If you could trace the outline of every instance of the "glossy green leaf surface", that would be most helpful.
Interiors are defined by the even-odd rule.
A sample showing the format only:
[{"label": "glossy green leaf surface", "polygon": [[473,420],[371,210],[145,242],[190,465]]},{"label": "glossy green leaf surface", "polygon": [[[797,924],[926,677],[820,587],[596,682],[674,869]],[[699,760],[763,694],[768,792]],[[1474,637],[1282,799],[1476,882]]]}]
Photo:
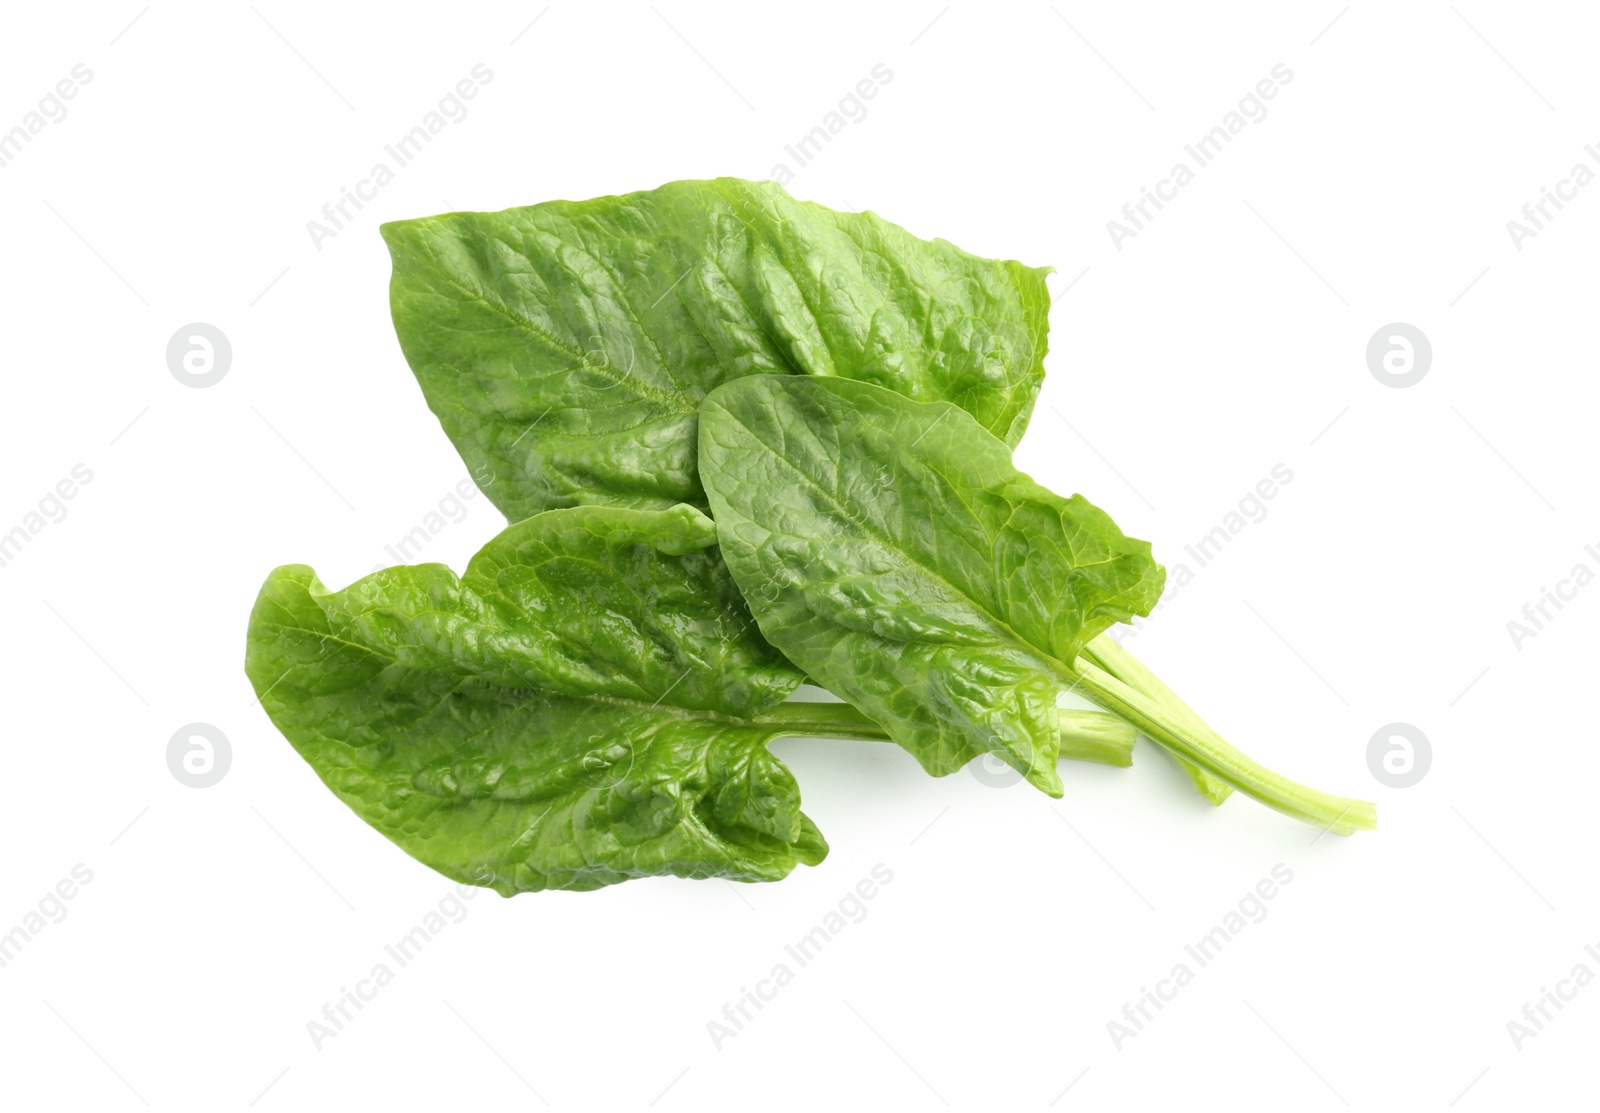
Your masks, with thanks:
[{"label": "glossy green leaf surface", "polygon": [[942,240],[924,241],[870,213],[843,213],[792,198],[774,183],[724,179],[674,182],[651,191],[483,213],[455,213],[383,225],[393,262],[390,305],[400,344],[435,415],[494,503],[513,521],[550,508],[593,502],[659,510],[680,502],[706,505],[695,462],[698,407],[708,390],[745,376],[802,374],[873,382],[915,399],[952,401],[974,415],[982,426],[1013,445],[1023,433],[1042,379],[1049,302],[1044,269],[973,256]]},{"label": "glossy green leaf surface", "polygon": [[795,778],[765,747],[780,734],[882,735],[850,707],[795,704],[774,708],[802,679],[759,635],[713,547],[715,528],[699,511],[584,507],[545,513],[506,529],[478,554],[460,578],[439,564],[384,569],[341,591],[328,591],[305,565],[283,566],[269,575],[250,618],[246,669],[268,715],[325,783],[363,819],[422,862],[456,880],[490,886],[504,894],[541,889],[591,889],[646,875],[773,881],[826,855],[825,840],[802,811]]},{"label": "glossy green leaf surface", "polygon": [[873,385],[832,378],[751,378],[725,385],[706,398],[700,426],[700,464],[725,558],[766,636],[797,666],[879,722],[935,776],[950,773],[985,751],[995,751],[1048,794],[1061,794],[1056,766],[1056,701],[1063,675],[1087,642],[1116,622],[1147,613],[1159,597],[1165,577],[1146,543],[1127,538],[1105,514],[1080,496],[1060,498],[1015,469],[1009,447],[955,405],[919,403]]}]

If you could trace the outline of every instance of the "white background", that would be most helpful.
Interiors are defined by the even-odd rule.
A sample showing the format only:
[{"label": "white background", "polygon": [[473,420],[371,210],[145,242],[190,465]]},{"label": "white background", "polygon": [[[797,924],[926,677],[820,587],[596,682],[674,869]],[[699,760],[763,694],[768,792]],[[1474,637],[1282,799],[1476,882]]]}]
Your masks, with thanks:
[{"label": "white background", "polygon": [[[727,6],[493,6],[134,3],[9,7],[0,30],[0,131],[82,62],[94,78],[0,175],[5,370],[0,533],[82,462],[94,477],[0,574],[5,690],[0,932],[17,924],[80,862],[94,877],[0,974],[1,1101],[13,1108],[175,1109],[494,1108],[1147,1108],[1195,1101],[1241,1108],[1491,1109],[1579,1101],[1600,1022],[1600,989],[1586,988],[1518,1051],[1506,1024],[1600,943],[1590,812],[1599,765],[1590,710],[1600,587],[1586,589],[1520,650],[1505,626],[1600,542],[1593,502],[1596,185],[1516,250],[1505,226],[1600,141],[1592,11],[1520,4],[1103,5]],[[247,609],[273,565],[303,560],[336,587],[367,572],[465,476],[403,362],[389,324],[381,220],[604,194],[715,174],[761,178],[879,62],[894,78],[789,186],[797,197],[864,209],[979,253],[1058,267],[1048,380],[1019,464],[1058,491],[1087,493],[1172,566],[1279,462],[1294,480],[1128,644],[1242,749],[1289,776],[1379,803],[1379,832],[1325,837],[1240,798],[1212,811],[1148,743],[1130,771],[1064,765],[1065,799],[922,774],[909,756],[879,743],[780,742],[833,854],[776,885],[643,881],[590,894],[483,895],[320,1052],[306,1026],[451,890],[340,806],[255,706],[241,667]],[[494,78],[455,123],[320,252],[305,226],[480,61]],[[1294,77],[1255,122],[1119,252],[1105,227],[1280,62]],[[894,881],[741,1032],[718,1051],[706,1027],[879,862]],[[1106,1027],[1280,862],[1294,881],[1139,1034],[1117,1049]],[[232,340],[232,368],[210,389],[182,386],[165,366],[167,340],[188,322],[214,323]],[[1424,330],[1435,355],[1423,382],[1393,390],[1368,371],[1368,338],[1397,320]],[[185,788],[167,770],[168,739],[197,720],[225,732],[234,763],[214,788]],[[1433,766],[1414,788],[1378,784],[1365,756],[1375,730],[1398,720],[1431,740]],[[424,554],[457,567],[503,523],[481,496]]]}]

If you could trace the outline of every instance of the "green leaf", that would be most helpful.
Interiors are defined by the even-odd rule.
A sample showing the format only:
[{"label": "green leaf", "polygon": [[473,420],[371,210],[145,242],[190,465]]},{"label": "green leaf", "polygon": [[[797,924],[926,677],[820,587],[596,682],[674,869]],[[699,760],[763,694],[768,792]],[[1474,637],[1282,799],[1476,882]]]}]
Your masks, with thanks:
[{"label": "green leaf", "polygon": [[701,466],[726,560],[767,637],[808,674],[878,721],[934,775],[949,774],[985,751],[999,754],[1040,789],[1060,796],[1056,735],[1057,662],[1074,662],[1085,643],[1115,623],[1147,612],[1159,597],[1164,576],[1147,543],[1126,538],[1105,514],[1080,497],[1061,499],[1014,469],[1007,446],[954,405],[917,403],[870,384],[810,378],[768,378],[730,383],[707,397],[700,429]]},{"label": "green leaf", "polygon": [[1149,676],[1142,691],[1097,665],[1085,646],[1111,625],[1148,612],[1159,598],[1165,576],[1146,543],[1126,538],[1107,516],[1080,497],[1060,498],[1015,469],[1009,449],[954,405],[918,403],[864,382],[792,377],[741,380],[712,392],[702,408],[700,460],[725,559],[767,637],[797,665],[877,721],[933,774],[948,773],[985,749],[1000,753],[1040,789],[1060,795],[1049,716],[1059,687],[1077,688],[1207,775],[1290,815],[1344,834],[1376,825],[1373,805],[1308,789],[1262,767],[1223,741],[1159,681]]},{"label": "green leaf", "polygon": [[803,374],[871,381],[917,399],[953,401],[973,414],[984,427],[1013,444],[1022,436],[1042,379],[1049,300],[1042,269],[972,256],[943,240],[923,241],[869,213],[842,213],[790,198],[777,184],[726,179],[674,182],[652,191],[484,213],[456,213],[383,225],[393,261],[391,300],[396,332],[429,405],[490,498],[513,521],[553,507],[592,503],[659,509],[681,502],[706,505],[695,464],[696,414],[707,391],[749,375]]},{"label": "green leaf", "polygon": [[504,530],[473,557],[460,579],[442,564],[390,568],[317,600],[326,612],[354,632],[359,643],[387,653],[407,668],[460,672],[501,686],[531,688],[581,697],[600,696],[651,703],[670,691],[673,706],[748,717],[781,702],[804,678],[761,638],[717,551],[715,525],[698,510],[681,505],[667,511],[546,514]]},{"label": "green leaf", "polygon": [[250,618],[246,670],[270,718],[331,789],[362,818],[423,863],[456,880],[490,886],[504,894],[543,889],[589,889],[654,874],[772,881],[824,857],[827,843],[801,809],[795,778],[764,747],[782,733],[881,737],[881,731],[849,707],[776,705],[802,678],[757,633],[712,545],[712,524],[689,506],[661,512],[588,506],[545,513],[506,529],[478,554],[460,579],[439,564],[392,568],[329,592],[306,566],[284,566],[269,575]]}]

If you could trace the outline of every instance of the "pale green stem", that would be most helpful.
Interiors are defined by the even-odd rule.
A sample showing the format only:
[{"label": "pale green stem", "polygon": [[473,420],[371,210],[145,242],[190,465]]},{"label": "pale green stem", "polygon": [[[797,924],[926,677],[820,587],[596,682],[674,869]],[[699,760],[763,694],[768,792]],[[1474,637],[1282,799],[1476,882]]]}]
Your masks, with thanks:
[{"label": "pale green stem", "polygon": [[1060,757],[1121,767],[1130,766],[1137,735],[1137,729],[1125,720],[1108,712],[1076,709],[1059,709],[1060,734]]},{"label": "pale green stem", "polygon": [[1285,814],[1340,835],[1376,828],[1376,808],[1369,802],[1341,797],[1304,786],[1266,769],[1209,731],[1196,730],[1186,716],[1177,715],[1168,707],[1124,683],[1088,659],[1080,658],[1072,668],[1063,670],[1063,681],[1136,726],[1155,742],[1258,801]]},{"label": "pale green stem", "polygon": [[[1116,678],[1164,707],[1180,721],[1186,722],[1191,729],[1207,736],[1215,743],[1227,744],[1199,715],[1157,676],[1106,633],[1086,644],[1083,655]],[[1214,805],[1219,805],[1233,793],[1232,787],[1181,756],[1170,754],[1204,797]]]}]

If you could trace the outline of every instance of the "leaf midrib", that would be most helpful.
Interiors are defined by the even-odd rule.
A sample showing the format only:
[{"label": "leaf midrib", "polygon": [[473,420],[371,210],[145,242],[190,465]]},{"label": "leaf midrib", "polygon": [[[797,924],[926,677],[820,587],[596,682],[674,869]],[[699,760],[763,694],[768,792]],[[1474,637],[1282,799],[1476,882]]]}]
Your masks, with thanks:
[{"label": "leaf midrib", "polygon": [[303,633],[319,639],[330,640],[371,655],[412,672],[449,677],[461,677],[463,684],[470,683],[497,690],[531,697],[541,695],[560,699],[631,708],[648,712],[662,712],[687,721],[704,720],[726,725],[764,727],[759,721],[712,710],[687,708],[662,702],[665,696],[653,703],[600,693],[570,694],[543,687],[517,687],[497,682],[466,672],[453,672],[401,664],[394,655],[329,633],[263,619],[263,625],[293,633]]},{"label": "leaf midrib", "polygon": [[[697,410],[668,370],[668,376],[674,385],[670,395],[649,388],[642,377],[629,374],[618,376],[605,373],[610,370],[609,364],[603,369],[585,359],[581,351],[576,352],[559,338],[520,313],[456,278],[452,272],[435,264],[431,269],[448,285],[460,292],[467,299],[507,320],[513,327],[548,348],[578,361],[571,371],[581,367],[600,373],[616,385],[627,386],[637,398],[651,401],[684,415],[693,415]],[[633,323],[644,331],[636,313],[629,313]]]},{"label": "leaf midrib", "polygon": [[[1049,663],[1057,674],[1056,678],[1076,682],[1076,673],[1052,654],[1041,649],[1022,636],[1007,622],[996,616],[964,590],[933,569],[924,564],[913,554],[871,524],[848,512],[837,497],[789,459],[765,443],[741,417],[720,403],[713,403],[735,420],[750,436],[752,440],[772,457],[785,465],[809,487],[820,494],[839,516],[857,527],[870,538],[903,557],[909,565],[928,578],[945,587],[957,598],[965,601],[987,621],[1019,647]],[[934,404],[960,410],[953,403],[941,402]]]}]

